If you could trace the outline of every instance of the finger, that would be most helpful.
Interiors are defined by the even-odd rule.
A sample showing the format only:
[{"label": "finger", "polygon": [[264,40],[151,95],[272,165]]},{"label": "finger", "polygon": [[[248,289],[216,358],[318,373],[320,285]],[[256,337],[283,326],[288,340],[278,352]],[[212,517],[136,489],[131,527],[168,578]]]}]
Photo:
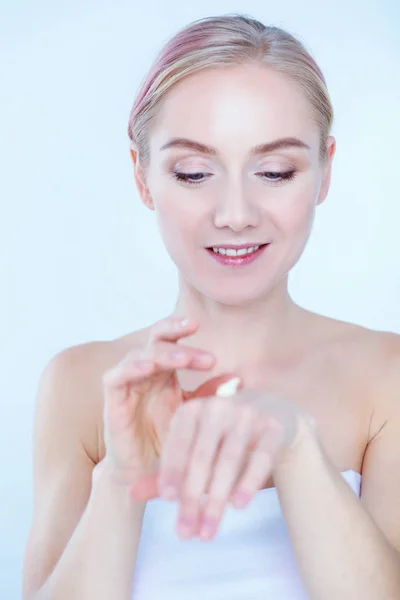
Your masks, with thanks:
[{"label": "finger", "polygon": [[141,358],[144,360],[150,360],[156,362],[158,367],[162,370],[166,369],[191,368],[208,369],[215,364],[216,359],[214,355],[206,351],[200,349],[183,346],[179,346],[171,342],[157,341],[141,352]]},{"label": "finger", "polygon": [[[159,468],[156,471],[141,477],[131,488],[131,492],[134,497],[141,500],[146,501],[159,496],[159,487],[158,483],[159,477]],[[194,391],[188,392],[183,392],[184,398],[185,400],[190,401],[197,397],[205,397],[214,396],[221,385],[233,379],[237,380],[237,375],[233,373],[229,373],[213,377],[199,386]],[[242,387],[242,382],[240,379],[239,387]]]},{"label": "finger", "polygon": [[130,491],[132,496],[138,500],[146,501],[160,496],[166,500],[176,500],[180,493],[180,484],[184,474],[191,446],[195,437],[198,417],[201,411],[201,402],[193,400],[179,408],[171,420],[171,424],[160,458],[160,466],[156,471],[140,478],[133,484]]},{"label": "finger", "polygon": [[159,340],[175,342],[184,337],[190,336],[198,329],[199,325],[196,320],[183,317],[170,316],[152,325],[149,333],[148,344],[149,345]]},{"label": "finger", "polygon": [[[126,387],[130,383],[134,383],[142,380],[143,378],[148,376],[154,370],[154,363],[150,360],[140,359],[137,357],[129,362],[123,361],[114,367],[110,369],[103,375],[102,379],[103,385],[109,393],[115,390],[119,390]],[[127,399],[123,396],[119,396],[120,401]]]},{"label": "finger", "polygon": [[250,406],[240,405],[233,408],[235,415],[234,423],[225,437],[221,446],[214,466],[207,499],[203,511],[200,533],[201,539],[210,539],[215,536],[222,518],[226,505],[230,497],[233,488],[247,456],[249,442],[254,434],[255,413]]},{"label": "finger", "polygon": [[104,422],[107,423],[108,432],[116,434],[122,432],[127,429],[127,424],[130,424],[132,420],[132,403],[137,402],[137,394],[132,393],[132,384],[139,382],[150,374],[153,368],[151,363],[142,364],[139,360],[137,363],[129,365],[118,365],[104,374],[102,379],[104,396],[103,417]]},{"label": "finger", "polygon": [[197,436],[193,444],[181,485],[180,504],[178,516],[178,533],[184,537],[190,537],[197,527],[203,496],[212,473],[214,464],[221,442],[229,427],[229,415],[227,411],[232,409],[225,400],[213,399],[212,401],[204,404],[203,412],[199,423]]},{"label": "finger", "polygon": [[171,420],[170,428],[167,435],[160,459],[158,487],[161,496],[168,500],[174,500],[179,497],[181,490],[181,486],[191,449],[196,436],[199,419],[202,409],[202,402],[199,400],[193,400],[190,402],[186,403],[179,408]]},{"label": "finger", "polygon": [[[120,363],[130,363],[137,359],[152,360],[151,349],[155,343],[162,341],[170,342],[176,342],[182,337],[192,335],[194,331],[198,328],[198,323],[187,318],[169,317],[156,323],[151,327],[147,342],[144,349],[140,351],[138,348],[133,348],[124,358]],[[182,348],[174,344],[170,344],[171,351]]]},{"label": "finger", "polygon": [[282,439],[282,430],[279,424],[275,426],[275,419],[265,419],[266,424],[255,445],[253,452],[250,454],[248,462],[241,476],[235,486],[235,489],[231,495],[232,503],[235,508],[244,508],[249,504],[270,474],[272,470],[275,455],[278,449]]},{"label": "finger", "polygon": [[[140,352],[137,348],[128,353],[120,363],[105,373],[103,377],[103,383],[110,388],[117,388],[125,386],[128,382],[134,382],[140,380],[144,374],[148,375],[153,369],[154,365],[155,356],[151,349],[153,342],[160,340],[177,341],[179,338],[190,335],[198,328],[198,323],[192,319],[173,317],[169,317],[160,321],[152,326],[148,343],[144,352]],[[189,352],[188,356],[195,356],[200,363],[213,362],[208,358],[202,358],[211,356],[215,359],[213,355],[200,350],[187,348],[172,344],[168,346],[163,354],[161,346],[158,351],[157,356],[161,362],[161,367],[165,361],[168,367],[173,369],[177,362],[182,361],[182,357],[174,355],[180,351]],[[172,364],[168,361],[168,357],[172,358]],[[189,359],[184,358],[184,362]]]}]

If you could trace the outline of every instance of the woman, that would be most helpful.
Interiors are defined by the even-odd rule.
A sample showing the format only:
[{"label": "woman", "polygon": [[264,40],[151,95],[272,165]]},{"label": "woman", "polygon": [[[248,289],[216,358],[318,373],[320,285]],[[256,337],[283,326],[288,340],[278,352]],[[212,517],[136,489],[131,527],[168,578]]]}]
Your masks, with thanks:
[{"label": "woman", "polygon": [[173,313],[160,322],[110,342],[94,342],[66,349],[52,359],[41,377],[37,399],[34,462],[35,505],[24,565],[24,598],[38,600],[184,598],[282,600],[347,598],[369,600],[400,598],[400,481],[399,336],[388,332],[377,332],[316,314],[297,306],[288,293],[288,273],[300,258],[310,234],[316,207],[327,197],[335,148],[331,130],[333,112],[323,74],[302,44],[288,33],[242,15],[231,15],[198,20],[179,32],[160,53],[132,108],[129,125],[135,179],[143,204],[156,212],[162,238],[179,271],[179,296]]}]

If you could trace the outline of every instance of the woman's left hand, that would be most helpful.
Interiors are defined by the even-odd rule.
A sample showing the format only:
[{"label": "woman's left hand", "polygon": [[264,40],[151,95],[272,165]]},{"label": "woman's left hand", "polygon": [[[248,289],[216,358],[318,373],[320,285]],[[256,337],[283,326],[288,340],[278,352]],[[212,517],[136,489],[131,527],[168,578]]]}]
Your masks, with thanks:
[{"label": "woman's left hand", "polygon": [[[196,398],[182,405],[174,414],[160,457],[160,467],[158,472],[138,481],[132,489],[132,495],[145,501],[158,495],[169,500],[176,500],[180,502],[177,530],[180,537],[188,538],[199,534],[201,539],[210,539],[215,536],[228,502],[236,508],[243,508],[247,506],[275,469],[293,456],[305,435],[316,434],[316,421],[308,412],[285,398],[266,391],[242,388],[231,397],[220,397]],[[205,492],[209,494],[203,507],[202,503]]]}]

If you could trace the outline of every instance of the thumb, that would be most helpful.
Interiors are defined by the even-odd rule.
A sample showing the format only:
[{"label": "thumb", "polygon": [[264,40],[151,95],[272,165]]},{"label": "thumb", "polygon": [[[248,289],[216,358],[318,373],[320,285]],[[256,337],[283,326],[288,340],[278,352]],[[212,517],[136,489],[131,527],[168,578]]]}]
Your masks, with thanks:
[{"label": "thumb", "polygon": [[[193,392],[183,392],[184,401],[189,401],[192,399],[200,397],[218,396],[219,388],[221,388],[221,395],[228,395],[226,386],[227,382],[232,380],[233,388],[232,393],[243,387],[242,379],[235,374],[231,373],[214,377],[200,385]],[[132,497],[137,500],[146,501],[154,498],[159,497],[158,480],[160,469],[141,477],[134,483],[130,490]]]}]

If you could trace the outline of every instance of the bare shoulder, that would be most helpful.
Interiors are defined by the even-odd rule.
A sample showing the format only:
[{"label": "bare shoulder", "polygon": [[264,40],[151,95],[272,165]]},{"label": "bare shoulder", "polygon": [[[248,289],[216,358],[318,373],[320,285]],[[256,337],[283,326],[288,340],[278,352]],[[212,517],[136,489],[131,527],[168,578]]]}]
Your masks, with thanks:
[{"label": "bare shoulder", "polygon": [[316,315],[315,319],[321,320],[321,330],[325,331],[324,340],[340,371],[346,374],[359,382],[359,388],[364,395],[364,403],[370,406],[370,440],[374,437],[391,416],[400,416],[400,335],[394,332],[375,330],[350,323]]},{"label": "bare shoulder", "polygon": [[360,359],[366,367],[365,361],[368,361],[368,368],[377,369],[386,365],[388,360],[394,359],[400,352],[400,335],[395,332],[374,330],[363,326],[313,313],[310,313],[314,330],[318,331],[317,341],[338,354],[338,358],[343,358],[346,363],[352,363]]},{"label": "bare shoulder", "polygon": [[[103,420],[103,376],[105,372],[118,364],[130,350],[141,345],[146,338],[147,329],[142,329],[119,338],[111,340],[92,341],[68,347],[55,354],[48,363],[45,368],[39,384],[41,392],[50,389],[54,400],[51,410],[57,411],[70,420],[78,434],[87,455],[97,464],[104,457]],[[45,398],[50,394],[40,393],[38,397]]]},{"label": "bare shoulder", "polygon": [[400,335],[395,332],[374,330],[369,328],[341,321],[337,321],[329,319],[332,330],[332,347],[340,350],[340,358],[350,365],[358,365],[364,369],[366,378],[368,376],[370,384],[374,383],[382,383],[382,377],[386,377],[387,369],[393,368],[400,358]]},{"label": "bare shoulder", "polygon": [[384,426],[390,421],[400,424],[400,335],[396,333],[387,331],[371,331],[366,342],[367,354],[365,376],[368,382],[371,396],[372,411],[370,441],[377,436]]}]

